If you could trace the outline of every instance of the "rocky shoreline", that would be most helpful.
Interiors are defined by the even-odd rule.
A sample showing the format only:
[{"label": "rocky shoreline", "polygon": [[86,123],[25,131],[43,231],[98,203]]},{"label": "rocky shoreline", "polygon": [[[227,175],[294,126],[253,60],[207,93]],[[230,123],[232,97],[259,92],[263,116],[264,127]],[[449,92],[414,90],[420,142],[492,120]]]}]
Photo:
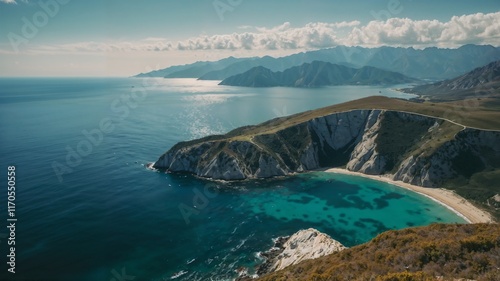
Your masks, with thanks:
[{"label": "rocky shoreline", "polygon": [[[153,164],[153,168],[173,172],[186,172],[205,178],[224,180],[237,180],[275,177],[319,169],[346,166],[348,170],[371,175],[380,175],[391,173],[394,180],[425,187],[438,187],[459,177],[469,178],[476,173],[482,172],[489,167],[496,167],[500,154],[500,132],[469,128],[442,119],[408,112],[381,110],[351,110],[304,120],[292,125],[293,120],[272,120],[257,126],[240,128],[223,136],[212,136],[197,140],[178,143],[163,155]],[[488,157],[484,156],[484,151],[489,151]],[[467,165],[470,160],[474,165]]]},{"label": "rocky shoreline", "polygon": [[251,276],[244,270],[240,271],[240,277],[235,281],[247,281],[266,274],[280,270],[305,260],[314,259],[344,250],[346,247],[326,234],[322,233],[315,229],[309,228],[310,229],[301,230],[290,236],[279,237],[274,240],[274,245],[268,250],[260,253],[260,256],[266,260],[256,268],[255,275]]}]

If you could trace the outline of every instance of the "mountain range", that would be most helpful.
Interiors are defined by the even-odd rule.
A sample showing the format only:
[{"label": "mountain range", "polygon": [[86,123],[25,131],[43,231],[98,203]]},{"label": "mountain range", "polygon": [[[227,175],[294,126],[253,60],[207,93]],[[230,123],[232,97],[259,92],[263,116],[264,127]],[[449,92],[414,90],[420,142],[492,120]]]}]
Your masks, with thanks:
[{"label": "mountain range", "polygon": [[467,73],[455,78],[425,85],[421,85],[411,88],[403,89],[404,92],[416,94],[435,100],[454,100],[473,97],[478,98],[500,96],[500,61],[496,61],[475,69]]},{"label": "mountain range", "polygon": [[314,61],[310,63],[305,63],[299,66],[295,66],[282,71],[274,72],[267,68],[260,66],[255,67],[241,74],[234,75],[223,80],[219,85],[223,85],[253,87],[271,87],[275,86],[294,87],[315,87],[339,85],[367,85],[398,84],[416,82],[417,80],[398,73],[367,66],[357,69],[321,61]]},{"label": "mountain range", "polygon": [[372,48],[339,46],[332,48],[303,52],[282,57],[274,58],[269,56],[245,58],[238,58],[230,57],[214,62],[196,62],[192,64],[171,67],[146,73],[137,74],[136,77],[196,78],[204,80],[222,80],[231,76],[245,72],[257,66],[261,66],[274,71],[282,71],[286,69],[315,61],[322,61],[357,68],[369,66],[400,73],[412,77],[423,79],[440,80],[447,79],[461,75],[476,68],[500,59],[500,48],[489,45],[465,45],[455,49],[449,49],[432,47],[421,49],[394,47],[384,47]]}]

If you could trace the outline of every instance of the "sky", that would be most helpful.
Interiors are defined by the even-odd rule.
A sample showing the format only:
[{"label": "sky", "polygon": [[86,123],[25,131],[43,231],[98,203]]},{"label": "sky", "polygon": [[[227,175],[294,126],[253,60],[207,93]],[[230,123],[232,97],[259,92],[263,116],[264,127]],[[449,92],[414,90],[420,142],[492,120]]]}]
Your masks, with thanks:
[{"label": "sky", "polygon": [[369,47],[388,46],[423,48],[433,46],[444,48],[455,48],[465,44],[488,44],[500,47],[500,0],[471,1],[473,0],[348,0],[140,0],[0,0],[0,77],[44,77],[48,76],[125,77],[174,65],[216,60],[230,56],[245,57],[270,55],[275,57],[311,50],[333,47],[340,45]]}]

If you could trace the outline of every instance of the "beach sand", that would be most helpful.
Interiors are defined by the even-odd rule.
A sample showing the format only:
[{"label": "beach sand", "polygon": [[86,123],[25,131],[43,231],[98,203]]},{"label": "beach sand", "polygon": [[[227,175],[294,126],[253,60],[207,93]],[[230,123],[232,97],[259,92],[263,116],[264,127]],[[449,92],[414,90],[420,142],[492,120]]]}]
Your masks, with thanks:
[{"label": "beach sand", "polygon": [[344,169],[336,168],[332,168],[325,171],[327,172],[352,175],[363,177],[385,182],[416,192],[429,198],[443,205],[471,223],[489,223],[494,222],[490,214],[476,207],[465,199],[452,191],[442,188],[426,188],[405,183],[401,181],[395,181],[386,176],[372,175],[367,175],[362,173],[349,171]]}]

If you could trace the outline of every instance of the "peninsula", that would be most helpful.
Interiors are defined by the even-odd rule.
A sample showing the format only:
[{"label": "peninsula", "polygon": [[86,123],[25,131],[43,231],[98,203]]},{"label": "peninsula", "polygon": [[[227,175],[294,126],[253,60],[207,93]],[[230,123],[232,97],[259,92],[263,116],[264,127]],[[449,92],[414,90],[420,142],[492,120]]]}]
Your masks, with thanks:
[{"label": "peninsula", "polygon": [[[455,109],[459,102],[437,103],[419,103],[383,97],[371,97],[271,120],[258,125],[239,128],[224,135],[216,135],[176,144],[152,165],[156,169],[195,174],[199,177],[222,180],[239,180],[283,176],[301,172],[333,168],[344,168],[349,171],[378,176],[382,175],[388,179],[422,187],[441,187],[453,190],[459,195],[473,202],[499,217],[497,197],[500,192],[497,184],[500,180],[500,131],[500,111],[493,111],[485,107],[490,101],[484,98],[479,106],[470,112]],[[464,214],[469,220],[474,221],[473,216]]]}]

